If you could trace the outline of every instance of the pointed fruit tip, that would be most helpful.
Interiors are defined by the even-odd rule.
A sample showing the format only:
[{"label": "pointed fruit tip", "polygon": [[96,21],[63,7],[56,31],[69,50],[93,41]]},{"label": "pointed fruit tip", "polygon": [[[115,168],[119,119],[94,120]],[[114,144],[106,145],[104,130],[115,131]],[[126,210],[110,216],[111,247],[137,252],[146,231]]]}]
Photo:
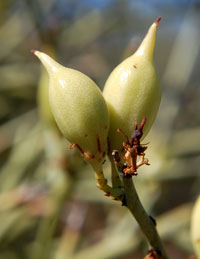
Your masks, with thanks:
[{"label": "pointed fruit tip", "polygon": [[36,50],[31,50],[30,52],[33,54],[35,54]]},{"label": "pointed fruit tip", "polygon": [[162,17],[161,16],[157,18],[155,22],[156,25],[158,25]]}]

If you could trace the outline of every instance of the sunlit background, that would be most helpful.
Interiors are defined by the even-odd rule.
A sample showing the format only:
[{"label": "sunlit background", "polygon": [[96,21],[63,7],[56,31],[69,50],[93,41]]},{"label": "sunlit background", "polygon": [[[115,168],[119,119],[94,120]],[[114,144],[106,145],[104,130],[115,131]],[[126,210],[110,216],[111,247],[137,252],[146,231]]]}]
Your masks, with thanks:
[{"label": "sunlit background", "polygon": [[[140,197],[147,211],[156,219],[158,228],[170,257],[176,259],[185,259],[194,253],[190,238],[190,222],[191,210],[200,188],[200,79],[200,1],[172,0],[159,1],[123,0],[18,0],[0,0],[0,167],[0,259],[74,259],[142,259],[149,248],[135,221],[126,209],[119,203],[105,196],[96,186],[95,177],[89,166],[84,163],[76,150],[68,151],[69,144],[60,135],[49,117],[45,120],[45,113],[48,109],[48,105],[38,92],[38,88],[46,89],[48,82],[47,75],[42,71],[38,59],[30,53],[31,49],[43,50],[64,65],[81,71],[90,76],[102,90],[106,79],[115,66],[135,51],[150,26],[158,16],[162,16],[157,35],[155,61],[163,93],[161,106],[154,127],[144,141],[150,143],[147,153],[151,166],[139,169],[139,175],[134,179]],[[109,164],[105,163],[105,169],[109,175]]]}]

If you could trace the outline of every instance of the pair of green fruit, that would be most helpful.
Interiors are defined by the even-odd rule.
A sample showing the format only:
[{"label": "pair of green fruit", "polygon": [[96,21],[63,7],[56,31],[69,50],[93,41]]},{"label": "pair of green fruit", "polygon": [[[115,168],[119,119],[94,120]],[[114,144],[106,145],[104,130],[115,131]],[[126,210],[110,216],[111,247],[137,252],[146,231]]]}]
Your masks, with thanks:
[{"label": "pair of green fruit", "polygon": [[[47,70],[50,78],[49,89],[49,100],[52,111],[58,126],[67,140],[80,149],[85,159],[94,167],[103,162],[105,156],[108,152],[108,138],[109,140],[109,150],[122,150],[123,135],[119,134],[116,129],[120,128],[130,138],[133,132],[135,121],[140,123],[144,117],[147,119],[143,133],[145,137],[152,125],[159,107],[161,96],[161,92],[157,82],[157,77],[153,62],[153,55],[157,29],[160,18],[158,18],[152,25],[144,39],[135,54],[125,60],[115,68],[109,77],[106,83],[102,94],[95,82],[81,72],[68,68],[64,67],[42,52],[32,51],[41,61]],[[120,153],[122,160],[124,154]]]},{"label": "pair of green fruit", "polygon": [[[124,140],[124,136],[118,133],[116,129],[120,128],[126,135],[130,139],[134,130],[134,126],[135,122],[141,123],[145,117],[146,121],[143,131],[143,137],[148,133],[153,123],[158,110],[161,98],[161,91],[157,82],[157,77],[153,62],[153,55],[157,29],[160,18],[158,18],[152,25],[149,30],[143,41],[136,52],[116,67],[110,75],[106,83],[102,94],[97,85],[89,77],[78,71],[64,67],[56,62],[46,54],[38,51],[32,51],[41,61],[47,70],[50,78],[49,91],[49,100],[52,112],[59,128],[68,141],[80,149],[85,160],[91,164],[101,179],[102,183],[106,185],[106,181],[103,177],[101,165],[108,151],[108,138],[109,140],[109,156],[113,150],[119,150],[119,154],[123,160],[122,144]],[[192,219],[192,239],[198,258],[200,258],[200,244],[199,225],[200,197],[194,208]],[[107,185],[105,191],[111,190]]]}]

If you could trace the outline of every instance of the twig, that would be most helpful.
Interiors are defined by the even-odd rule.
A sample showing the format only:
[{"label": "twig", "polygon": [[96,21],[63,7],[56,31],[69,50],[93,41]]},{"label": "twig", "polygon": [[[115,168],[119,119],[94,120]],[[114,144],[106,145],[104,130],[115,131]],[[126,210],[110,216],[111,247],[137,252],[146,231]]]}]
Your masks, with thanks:
[{"label": "twig", "polygon": [[103,191],[105,192],[105,196],[110,196],[114,198],[116,200],[122,200],[124,195],[123,189],[121,187],[117,187],[115,188],[108,185],[104,175],[103,170],[102,168],[99,168],[99,170],[95,170],[95,173],[97,181],[97,187]]},{"label": "twig", "polygon": [[122,177],[124,185],[125,195],[126,199],[124,204],[130,211],[138,223],[141,229],[147,238],[152,247],[159,253],[161,254],[161,258],[166,259],[168,259],[168,257],[162,243],[160,238],[156,229],[155,222],[149,216],[146,212],[141,203],[136,191],[135,187],[133,183],[132,178],[130,175],[126,175],[126,177],[123,173],[123,177]]},{"label": "twig", "polygon": [[111,165],[111,175],[112,187],[115,188],[121,188],[122,190],[123,186],[123,185],[121,181],[119,176],[118,171],[116,168],[116,166],[113,162],[112,163],[113,159],[114,158],[110,157],[109,158]]}]

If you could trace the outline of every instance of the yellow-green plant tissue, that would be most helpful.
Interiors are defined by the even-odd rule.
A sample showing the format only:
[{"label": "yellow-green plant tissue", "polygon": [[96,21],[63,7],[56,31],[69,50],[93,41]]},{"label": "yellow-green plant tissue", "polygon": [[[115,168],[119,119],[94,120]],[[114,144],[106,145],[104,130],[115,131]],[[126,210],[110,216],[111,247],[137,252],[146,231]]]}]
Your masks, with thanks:
[{"label": "yellow-green plant tissue", "polygon": [[139,125],[145,116],[147,120],[143,132],[143,138],[149,131],[154,121],[160,104],[161,96],[161,91],[158,82],[153,60],[153,56],[157,29],[160,18],[158,18],[151,26],[140,46],[134,54],[126,59],[113,70],[106,82],[103,94],[107,102],[110,115],[110,125],[109,138],[111,153],[113,149],[121,150],[123,141],[124,139],[122,135],[117,133],[117,129],[121,128],[128,137],[129,139],[133,133],[135,120]]},{"label": "yellow-green plant tissue", "polygon": [[49,77],[49,100],[52,111],[59,128],[68,141],[78,146],[85,158],[91,158],[100,162],[102,161],[107,152],[107,138],[109,126],[109,117],[106,103],[100,90],[96,84],[89,77],[82,73],[73,69],[67,68],[59,64],[46,54],[39,51],[32,51],[40,60],[48,71]]}]

